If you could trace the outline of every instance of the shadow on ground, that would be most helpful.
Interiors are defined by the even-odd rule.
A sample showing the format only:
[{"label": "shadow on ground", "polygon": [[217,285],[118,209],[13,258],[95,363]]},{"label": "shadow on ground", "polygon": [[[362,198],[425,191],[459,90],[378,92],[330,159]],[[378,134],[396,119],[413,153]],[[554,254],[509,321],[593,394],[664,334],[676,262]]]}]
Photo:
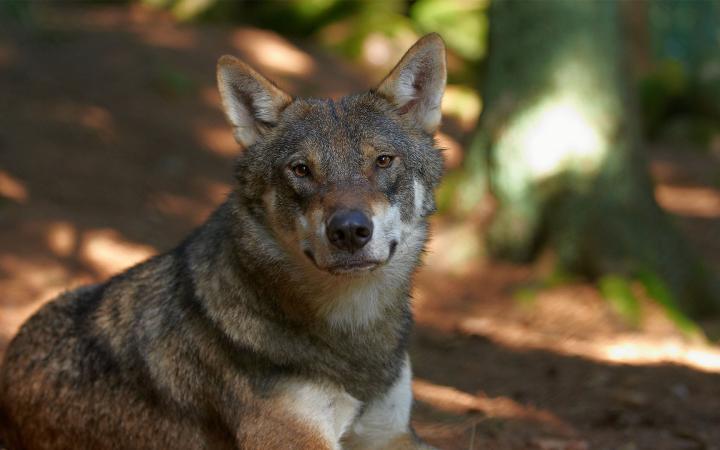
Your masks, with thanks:
[{"label": "shadow on ground", "polygon": [[416,383],[417,412],[415,421],[418,431],[442,448],[453,449],[478,449],[625,449],[715,449],[720,438],[720,374],[699,371],[676,365],[652,365],[644,366],[603,364],[580,357],[568,356],[549,351],[510,349],[482,336],[465,336],[420,328],[415,335],[412,354]]}]

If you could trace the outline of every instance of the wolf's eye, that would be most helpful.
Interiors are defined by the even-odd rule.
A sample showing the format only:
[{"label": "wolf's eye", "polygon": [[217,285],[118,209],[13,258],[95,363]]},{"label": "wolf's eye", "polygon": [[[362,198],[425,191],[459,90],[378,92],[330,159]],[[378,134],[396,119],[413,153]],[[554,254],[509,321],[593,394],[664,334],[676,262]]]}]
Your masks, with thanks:
[{"label": "wolf's eye", "polygon": [[377,167],[382,168],[387,168],[391,166],[394,159],[395,158],[389,155],[381,155],[377,157],[376,162]]},{"label": "wolf's eye", "polygon": [[292,169],[293,173],[298,177],[302,178],[307,176],[310,174],[310,170],[308,166],[304,164],[297,164],[292,167]]}]

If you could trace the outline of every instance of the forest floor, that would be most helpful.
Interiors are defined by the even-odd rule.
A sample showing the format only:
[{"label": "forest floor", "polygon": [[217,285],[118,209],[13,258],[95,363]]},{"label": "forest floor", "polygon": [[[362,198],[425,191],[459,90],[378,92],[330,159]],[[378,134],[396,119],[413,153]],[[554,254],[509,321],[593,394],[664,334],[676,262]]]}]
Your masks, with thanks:
[{"label": "forest floor", "polygon": [[[239,55],[294,94],[332,96],[366,88],[379,77],[302,43],[291,42],[271,32],[251,28],[177,25],[166,17],[140,8],[102,8],[50,14],[28,26],[0,22],[0,281],[0,354],[24,319],[58,292],[106,277],[154,253],[169,249],[204,219],[230,188],[232,159],[238,150],[223,119],[214,85],[215,61],[224,52]],[[651,302],[643,302],[644,318],[639,327],[629,327],[589,284],[578,281],[545,288],[529,299],[517,294],[537,281],[543,262],[532,267],[475,261],[458,264],[450,250],[469,236],[468,224],[455,224],[437,218],[433,238],[425,267],[418,273],[414,296],[417,325],[412,342],[416,405],[413,422],[420,436],[446,450],[489,449],[606,450],[720,449],[720,348],[701,339],[684,337]],[[711,153],[661,147],[650,152],[658,199],[716,271],[720,271],[720,160]],[[468,137],[450,121],[447,133],[462,144]],[[703,323],[711,336],[718,333],[718,321]]]}]

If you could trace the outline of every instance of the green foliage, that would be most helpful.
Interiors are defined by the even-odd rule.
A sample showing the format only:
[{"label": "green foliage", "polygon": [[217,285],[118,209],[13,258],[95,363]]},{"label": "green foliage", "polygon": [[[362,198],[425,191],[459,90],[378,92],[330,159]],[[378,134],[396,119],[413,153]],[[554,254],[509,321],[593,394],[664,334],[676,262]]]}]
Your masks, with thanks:
[{"label": "green foliage", "polygon": [[376,10],[376,4],[381,6],[387,3],[398,3],[397,1],[364,3],[335,0],[312,0],[256,1],[243,0],[233,1],[209,0],[137,0],[146,5],[171,11],[178,19],[186,21],[202,21],[242,23],[275,30],[286,35],[308,36],[328,24],[359,13],[367,9]]},{"label": "green foliage", "polygon": [[0,0],[0,17],[4,16],[16,21],[23,23],[30,23],[32,19],[31,3],[27,0]]},{"label": "green foliage", "polygon": [[598,282],[599,289],[602,295],[612,306],[615,311],[631,326],[636,327],[640,324],[641,312],[639,301],[633,292],[631,282],[624,276],[611,274],[601,277]]},{"label": "green foliage", "polygon": [[714,99],[720,99],[720,72],[715,79],[714,71],[709,71],[706,77],[700,78],[690,71],[690,67],[678,60],[667,59],[657,63],[639,82],[639,96],[645,135],[653,139],[658,138],[664,141],[682,144],[690,142],[701,147],[707,147],[714,136],[719,132],[720,107],[713,104]]},{"label": "green foliage", "polygon": [[666,0],[657,2],[648,2],[648,12],[653,56],[658,59],[672,59],[680,63],[691,72],[697,71],[705,62],[707,58],[716,52],[720,35],[720,23],[716,20],[720,11],[720,2],[716,0],[690,1],[680,0]]},{"label": "green foliage", "polygon": [[640,105],[646,134],[651,135],[657,133],[675,105],[688,92],[688,78],[686,70],[679,62],[671,60],[665,60],[658,65],[640,81],[639,90]]},{"label": "green foliage", "polygon": [[639,281],[645,289],[647,295],[656,302],[663,307],[667,315],[676,325],[682,332],[688,335],[696,335],[701,334],[699,327],[689,318],[683,313],[675,297],[662,278],[652,271],[644,270],[638,273],[637,277]]},{"label": "green foliage", "polygon": [[687,143],[692,143],[690,149],[698,149],[705,150],[709,149],[711,141],[720,133],[720,128],[717,119],[700,114],[695,113],[693,114],[684,114],[670,117],[662,123],[662,128],[659,134],[663,141],[679,146],[681,148],[687,148]]},{"label": "green foliage", "polygon": [[410,15],[419,29],[425,32],[435,31],[441,34],[449,47],[468,60],[477,61],[485,57],[487,40],[488,22],[487,17],[484,12],[489,2],[485,0],[419,0],[410,8]]},{"label": "green foliage", "polygon": [[612,306],[615,311],[631,326],[637,327],[642,319],[642,311],[640,303],[633,289],[633,285],[637,283],[644,289],[645,295],[662,307],[666,315],[682,333],[689,337],[702,336],[702,331],[688,316],[683,313],[676,299],[661,277],[649,270],[642,270],[632,277],[616,274],[609,274],[602,277],[598,280],[598,287],[602,295]]},{"label": "green foliage", "polygon": [[717,20],[720,9],[720,2],[716,0],[700,1],[668,1],[648,3],[648,21],[651,52],[651,66],[641,78],[639,88],[645,134],[650,137],[673,141],[691,142],[707,147],[712,137],[719,132],[720,104],[720,24]]},{"label": "green foliage", "polygon": [[471,211],[480,203],[488,191],[486,175],[483,169],[473,170],[468,170],[464,168],[447,173],[436,194],[436,199],[438,210],[444,213],[461,217]]},{"label": "green foliage", "polygon": [[344,16],[318,31],[321,40],[335,50],[352,58],[358,58],[362,53],[364,44],[372,36],[378,35],[395,40],[412,42],[417,37],[412,22],[404,13],[406,6],[404,0],[391,0],[383,2],[368,2],[361,5],[355,2],[347,2],[346,4],[352,6],[363,6],[354,10],[349,8]]},{"label": "green foliage", "polygon": [[537,299],[537,297],[541,291],[541,287],[534,285],[524,286],[515,290],[512,295],[515,302],[525,307],[533,305]]},{"label": "green foliage", "polygon": [[436,193],[436,202],[438,210],[442,213],[452,213],[455,205],[456,196],[455,193],[458,189],[458,188],[464,184],[464,178],[461,171],[457,170],[446,174],[442,184],[441,184]]},{"label": "green foliage", "polygon": [[[259,27],[272,29],[286,35],[309,36],[329,24],[356,13],[361,10],[361,5],[355,2],[347,2],[336,0],[290,0],[286,1],[247,2],[237,2],[242,5],[235,11],[226,11],[224,16],[236,22],[249,23]],[[210,18],[216,19],[219,15],[216,14]]]},{"label": "green foliage", "polygon": [[202,17],[206,13],[212,8],[227,2],[219,2],[216,0],[139,0],[144,4],[156,8],[163,9],[167,9],[173,12],[176,17],[181,20],[191,20]]},{"label": "green foliage", "polygon": [[293,0],[260,2],[246,0],[232,1],[210,0],[136,0],[148,6],[170,10],[179,20],[206,21],[240,23],[274,30],[284,35],[312,37],[334,50],[352,58],[360,57],[369,39],[383,38],[403,48],[409,45],[422,34],[435,31],[442,34],[451,50],[459,56],[451,66],[451,80],[459,80],[473,84],[476,80],[475,64],[484,57],[486,50],[488,22],[485,10],[489,0],[419,0],[415,2],[408,0],[363,1],[355,0]]},{"label": "green foliage", "polygon": [[489,168],[484,146],[488,145],[484,135],[479,135],[471,144],[462,168],[456,170],[446,174],[443,182],[436,194],[438,209],[442,212],[462,217],[471,211],[480,203],[489,191]]}]

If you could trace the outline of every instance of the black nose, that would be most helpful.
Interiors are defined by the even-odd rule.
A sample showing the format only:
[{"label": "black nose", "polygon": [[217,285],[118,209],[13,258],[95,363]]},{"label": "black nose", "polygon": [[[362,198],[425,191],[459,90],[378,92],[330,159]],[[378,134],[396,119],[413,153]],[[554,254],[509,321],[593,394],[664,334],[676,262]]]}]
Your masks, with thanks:
[{"label": "black nose", "polygon": [[332,244],[341,249],[353,252],[363,247],[370,241],[373,231],[373,223],[365,214],[357,210],[337,211],[332,217],[328,223],[326,232],[329,240]]}]

